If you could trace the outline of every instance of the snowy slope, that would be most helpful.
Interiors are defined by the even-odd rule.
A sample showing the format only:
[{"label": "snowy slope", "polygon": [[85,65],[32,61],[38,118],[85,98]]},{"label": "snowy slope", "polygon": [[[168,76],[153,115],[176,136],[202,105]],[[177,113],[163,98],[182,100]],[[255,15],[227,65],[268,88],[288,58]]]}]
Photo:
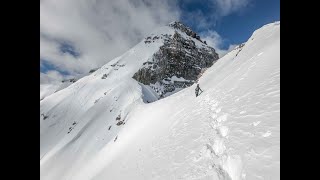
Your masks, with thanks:
[{"label": "snowy slope", "polygon": [[67,81],[65,82],[57,82],[45,84],[40,84],[40,101],[44,99],[45,97],[50,96],[50,95],[59,91],[71,85],[74,82]]},{"label": "snowy slope", "polygon": [[59,85],[55,84],[40,84],[40,101],[44,99],[45,97],[50,95],[54,93],[59,87]]},{"label": "snowy slope", "polygon": [[[132,78],[133,74],[139,69],[144,62],[150,59],[163,43],[163,39],[159,39],[152,43],[146,44],[142,41],[126,53],[119,57],[113,60],[90,75],[84,77],[62,90],[48,96],[40,102],[40,143],[41,175],[44,179],[48,175],[51,179],[61,179],[63,174],[71,171],[63,166],[71,167],[72,161],[67,161],[69,158],[76,159],[81,162],[81,158],[90,158],[94,155],[96,151],[105,146],[108,142],[113,140],[123,125],[117,126],[118,121],[115,121],[116,117],[121,116],[122,122],[132,107],[144,101],[152,100],[153,95],[148,91],[142,91],[143,87]],[[79,146],[78,154],[68,155],[68,152],[64,153],[64,149],[68,147],[71,142],[77,142],[75,145]],[[175,31],[171,28],[167,26],[155,30],[152,34],[165,34],[172,35]],[[91,137],[102,137],[103,141],[94,142]],[[90,151],[90,154],[82,155],[78,158],[79,155]],[[57,169],[57,164],[63,167]],[[64,158],[58,158],[55,156],[59,156]],[[65,154],[68,158],[64,157]],[[112,127],[108,130],[111,125]]]},{"label": "snowy slope", "polygon": [[[166,98],[150,103],[144,103],[143,98],[154,98],[154,94],[131,78],[141,64],[149,58],[158,49],[162,42],[147,44],[140,43],[123,55],[115,59],[91,75],[84,77],[68,87],[49,96],[40,102],[42,116],[40,116],[41,127],[40,132],[41,140],[40,153],[41,179],[177,179],[280,179],[280,21],[265,26],[256,31],[243,47],[235,49],[226,55],[205,72],[199,80],[200,86],[204,91],[197,99],[194,94],[195,85],[180,91]],[[173,33],[172,29],[165,27],[156,30],[160,32]],[[108,74],[106,79],[101,78],[104,74]]]},{"label": "snowy slope", "polygon": [[[52,79],[46,80],[51,77],[45,77],[46,75],[42,73],[40,73],[40,101],[44,99],[46,97],[63,89],[69,86],[75,82],[83,77],[88,75],[96,70],[97,69],[93,69],[88,73],[82,74],[75,76],[74,75],[71,79],[70,77],[61,81],[55,80],[57,79]],[[41,78],[43,78],[43,82],[41,82]],[[41,77],[42,76],[44,77]]]}]

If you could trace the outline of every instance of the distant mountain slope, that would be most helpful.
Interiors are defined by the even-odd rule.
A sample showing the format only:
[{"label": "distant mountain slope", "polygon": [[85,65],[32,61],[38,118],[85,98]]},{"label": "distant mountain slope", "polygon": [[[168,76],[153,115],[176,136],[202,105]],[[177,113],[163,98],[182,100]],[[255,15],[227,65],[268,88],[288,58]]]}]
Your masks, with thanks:
[{"label": "distant mountain slope", "polygon": [[[49,77],[42,77],[46,75],[42,73],[40,73],[40,101],[44,99],[46,97],[63,89],[67,87],[78,80],[79,79],[92,73],[95,71],[96,71],[96,69],[92,69],[87,73],[75,76],[72,78],[64,79],[61,81],[56,80]],[[43,78],[43,81],[45,82],[41,82],[41,78]],[[46,80],[49,78],[51,80]]]}]

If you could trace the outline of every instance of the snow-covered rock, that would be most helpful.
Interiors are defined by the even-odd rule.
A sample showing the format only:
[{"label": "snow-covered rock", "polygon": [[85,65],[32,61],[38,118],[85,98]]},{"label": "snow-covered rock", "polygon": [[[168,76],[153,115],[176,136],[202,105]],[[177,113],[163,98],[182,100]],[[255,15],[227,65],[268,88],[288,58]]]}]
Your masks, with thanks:
[{"label": "snow-covered rock", "polygon": [[[133,78],[142,83],[152,88],[158,96],[163,97],[173,94],[186,87],[190,86],[199,78],[206,68],[211,67],[216,62],[219,57],[214,48],[202,43],[201,39],[188,27],[179,22],[173,22],[168,25],[175,30],[174,34],[157,34],[146,38],[144,42],[147,43],[152,43],[158,40],[163,40],[163,44],[155,54],[148,61],[143,63],[142,67],[134,74]],[[178,78],[178,81],[175,81],[171,78]]]}]

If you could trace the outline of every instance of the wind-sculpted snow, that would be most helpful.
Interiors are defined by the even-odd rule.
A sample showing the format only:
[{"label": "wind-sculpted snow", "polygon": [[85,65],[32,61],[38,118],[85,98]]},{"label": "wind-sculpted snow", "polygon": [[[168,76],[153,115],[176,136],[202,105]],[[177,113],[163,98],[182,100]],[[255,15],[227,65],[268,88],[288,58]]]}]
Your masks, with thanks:
[{"label": "wind-sculpted snow", "polygon": [[[41,140],[40,153],[41,179],[66,179],[70,180],[107,179],[125,180],[130,179],[173,179],[224,179],[228,180],[253,179],[280,179],[280,22],[275,22],[267,25],[254,32],[252,36],[241,48],[237,48],[220,59],[202,75],[199,81],[200,86],[203,91],[200,96],[194,97],[195,84],[163,99],[150,103],[143,103],[149,100],[155,100],[155,95],[131,78],[140,66],[144,62],[161,46],[160,39],[158,44],[154,43],[146,44],[142,42],[126,53],[90,75],[79,80],[68,87],[47,97],[40,102],[41,110],[40,120],[41,124]],[[106,78],[102,79],[103,74],[107,74]]]}]

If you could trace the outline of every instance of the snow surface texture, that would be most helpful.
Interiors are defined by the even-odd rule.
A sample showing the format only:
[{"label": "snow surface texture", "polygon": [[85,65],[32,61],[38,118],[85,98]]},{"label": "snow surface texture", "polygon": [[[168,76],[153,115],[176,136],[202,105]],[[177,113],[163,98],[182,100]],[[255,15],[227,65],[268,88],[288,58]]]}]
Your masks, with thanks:
[{"label": "snow surface texture", "polygon": [[[73,78],[62,80],[61,82],[56,80],[52,80],[46,83],[44,83],[40,84],[40,101],[44,99],[45,97],[57,92],[69,86],[75,82],[79,79],[80,79],[85,76],[86,76],[95,70],[96,69],[91,69],[89,73],[85,73],[85,74],[78,75]],[[41,77],[41,74],[40,75]]]},{"label": "snow surface texture", "polygon": [[40,101],[44,99],[45,97],[50,95],[54,93],[59,87],[59,85],[54,83],[49,83],[51,84],[40,84]]},{"label": "snow surface texture", "polygon": [[[161,40],[156,43],[148,44],[140,43],[123,55],[115,59],[92,74],[81,79],[64,89],[47,97],[40,102],[41,109],[40,121],[41,125],[40,134],[40,155],[41,179],[72,179],[77,180],[100,179],[111,179],[120,180],[135,179],[139,180],[144,179],[227,179],[231,180],[250,179],[280,179],[280,21],[266,25],[254,32],[251,38],[241,48],[237,48],[226,55],[205,72],[199,80],[200,88],[205,91],[199,96],[195,97],[194,90],[196,85],[184,89],[170,96],[152,103],[145,103],[144,97],[154,99],[155,95],[131,78],[139,68],[161,45]],[[167,33],[173,33],[171,28],[166,27],[156,30]]]}]

